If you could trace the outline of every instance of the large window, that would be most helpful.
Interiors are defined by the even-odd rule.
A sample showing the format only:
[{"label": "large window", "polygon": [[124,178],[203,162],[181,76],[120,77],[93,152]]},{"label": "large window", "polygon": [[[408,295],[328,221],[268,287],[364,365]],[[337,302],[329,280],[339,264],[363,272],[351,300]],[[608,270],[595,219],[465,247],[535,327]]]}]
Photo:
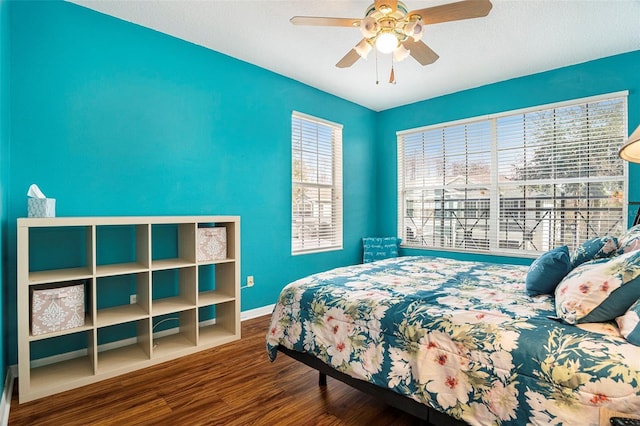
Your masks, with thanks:
[{"label": "large window", "polygon": [[343,126],[295,112],[292,115],[292,253],[296,254],[337,249],[342,249],[342,127]]},{"label": "large window", "polygon": [[619,235],[626,223],[625,195],[626,169],[617,152],[626,137],[627,93],[618,93],[574,101],[398,132],[398,232],[406,246],[469,251],[513,253],[540,252],[565,244],[572,248],[589,238],[607,235]]}]

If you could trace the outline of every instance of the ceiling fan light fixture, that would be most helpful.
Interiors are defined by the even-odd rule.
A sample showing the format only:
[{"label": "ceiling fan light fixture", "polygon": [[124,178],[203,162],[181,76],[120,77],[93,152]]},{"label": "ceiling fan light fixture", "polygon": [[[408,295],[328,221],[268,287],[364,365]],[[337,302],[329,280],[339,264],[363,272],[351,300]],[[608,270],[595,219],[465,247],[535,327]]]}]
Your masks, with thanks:
[{"label": "ceiling fan light fixture", "polygon": [[417,21],[410,21],[404,26],[403,31],[404,32],[406,36],[410,37],[413,36],[413,35]]},{"label": "ceiling fan light fixture", "polygon": [[420,41],[422,39],[424,32],[424,26],[419,21],[412,22],[412,25],[413,24],[411,37],[416,41]]},{"label": "ceiling fan light fixture", "polygon": [[410,54],[410,50],[406,49],[401,43],[393,53],[393,55],[394,61],[399,62],[407,58]]},{"label": "ceiling fan light fixture", "polygon": [[361,21],[360,25],[360,29],[362,34],[365,38],[370,38],[375,37],[379,30],[379,25],[377,21],[372,17],[367,17]]},{"label": "ceiling fan light fixture", "polygon": [[389,32],[381,32],[376,39],[376,42],[375,42],[377,50],[382,53],[385,54],[393,52],[398,46],[398,38],[393,33]]},{"label": "ceiling fan light fixture", "polygon": [[377,9],[383,14],[386,15],[390,14],[393,10],[393,9],[391,6],[384,4]]},{"label": "ceiling fan light fixture", "polygon": [[366,59],[368,55],[372,49],[372,45],[365,39],[362,39],[354,48],[355,50],[361,58]]}]

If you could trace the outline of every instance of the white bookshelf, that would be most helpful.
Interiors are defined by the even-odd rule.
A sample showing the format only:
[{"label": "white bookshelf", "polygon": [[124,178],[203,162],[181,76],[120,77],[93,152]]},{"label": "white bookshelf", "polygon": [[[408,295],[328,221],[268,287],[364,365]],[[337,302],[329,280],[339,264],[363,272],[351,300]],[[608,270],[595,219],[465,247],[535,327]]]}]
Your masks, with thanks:
[{"label": "white bookshelf", "polygon": [[[23,403],[112,377],[236,340],[240,338],[240,221],[237,216],[162,216],[148,217],[18,218],[17,246],[19,401]],[[85,324],[81,327],[37,335],[31,333],[31,294],[33,290],[66,285],[70,283],[85,282]],[[225,259],[197,261],[198,227],[226,227],[227,255]],[[58,352],[41,358],[63,360],[44,364],[39,357],[43,345]],[[69,350],[66,346],[66,337],[81,343],[81,348]],[[170,324],[159,334],[155,327],[164,320]],[[114,298],[120,302],[110,306],[103,306],[103,300],[108,299],[112,305]],[[124,334],[123,338],[114,344],[112,335]],[[130,298],[134,293],[137,301],[131,305]],[[64,254],[67,249],[72,252],[68,260]]]}]

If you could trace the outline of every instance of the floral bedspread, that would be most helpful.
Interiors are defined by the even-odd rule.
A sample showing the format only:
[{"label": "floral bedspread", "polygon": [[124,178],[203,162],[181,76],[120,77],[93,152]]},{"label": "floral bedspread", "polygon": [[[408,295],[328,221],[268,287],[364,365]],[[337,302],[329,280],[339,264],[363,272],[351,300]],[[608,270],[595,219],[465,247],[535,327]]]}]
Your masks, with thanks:
[{"label": "floral bedspread", "polygon": [[527,297],[523,286],[527,267],[427,257],[401,257],[341,268],[299,279],[284,288],[275,307],[267,337],[267,353],[275,361],[278,345],[314,355],[336,369],[349,375],[393,390],[471,424],[536,425],[598,425],[600,406],[630,414],[640,413],[640,347],[627,343],[612,324],[588,324],[580,328],[550,319],[555,313],[552,296]]}]

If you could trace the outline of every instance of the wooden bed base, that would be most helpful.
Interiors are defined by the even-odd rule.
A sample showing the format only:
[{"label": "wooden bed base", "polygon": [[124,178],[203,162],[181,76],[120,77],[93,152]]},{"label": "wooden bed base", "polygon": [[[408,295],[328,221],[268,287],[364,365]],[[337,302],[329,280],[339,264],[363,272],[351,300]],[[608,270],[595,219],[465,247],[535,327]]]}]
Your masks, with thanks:
[{"label": "wooden bed base", "polygon": [[319,373],[319,386],[326,386],[326,377],[327,375],[369,395],[373,396],[381,400],[387,404],[407,413],[434,426],[466,426],[466,423],[439,412],[408,397],[404,396],[385,388],[380,387],[365,381],[357,379],[336,370],[326,364],[320,360],[308,354],[288,349],[282,346],[278,346],[278,351],[318,371]]}]

